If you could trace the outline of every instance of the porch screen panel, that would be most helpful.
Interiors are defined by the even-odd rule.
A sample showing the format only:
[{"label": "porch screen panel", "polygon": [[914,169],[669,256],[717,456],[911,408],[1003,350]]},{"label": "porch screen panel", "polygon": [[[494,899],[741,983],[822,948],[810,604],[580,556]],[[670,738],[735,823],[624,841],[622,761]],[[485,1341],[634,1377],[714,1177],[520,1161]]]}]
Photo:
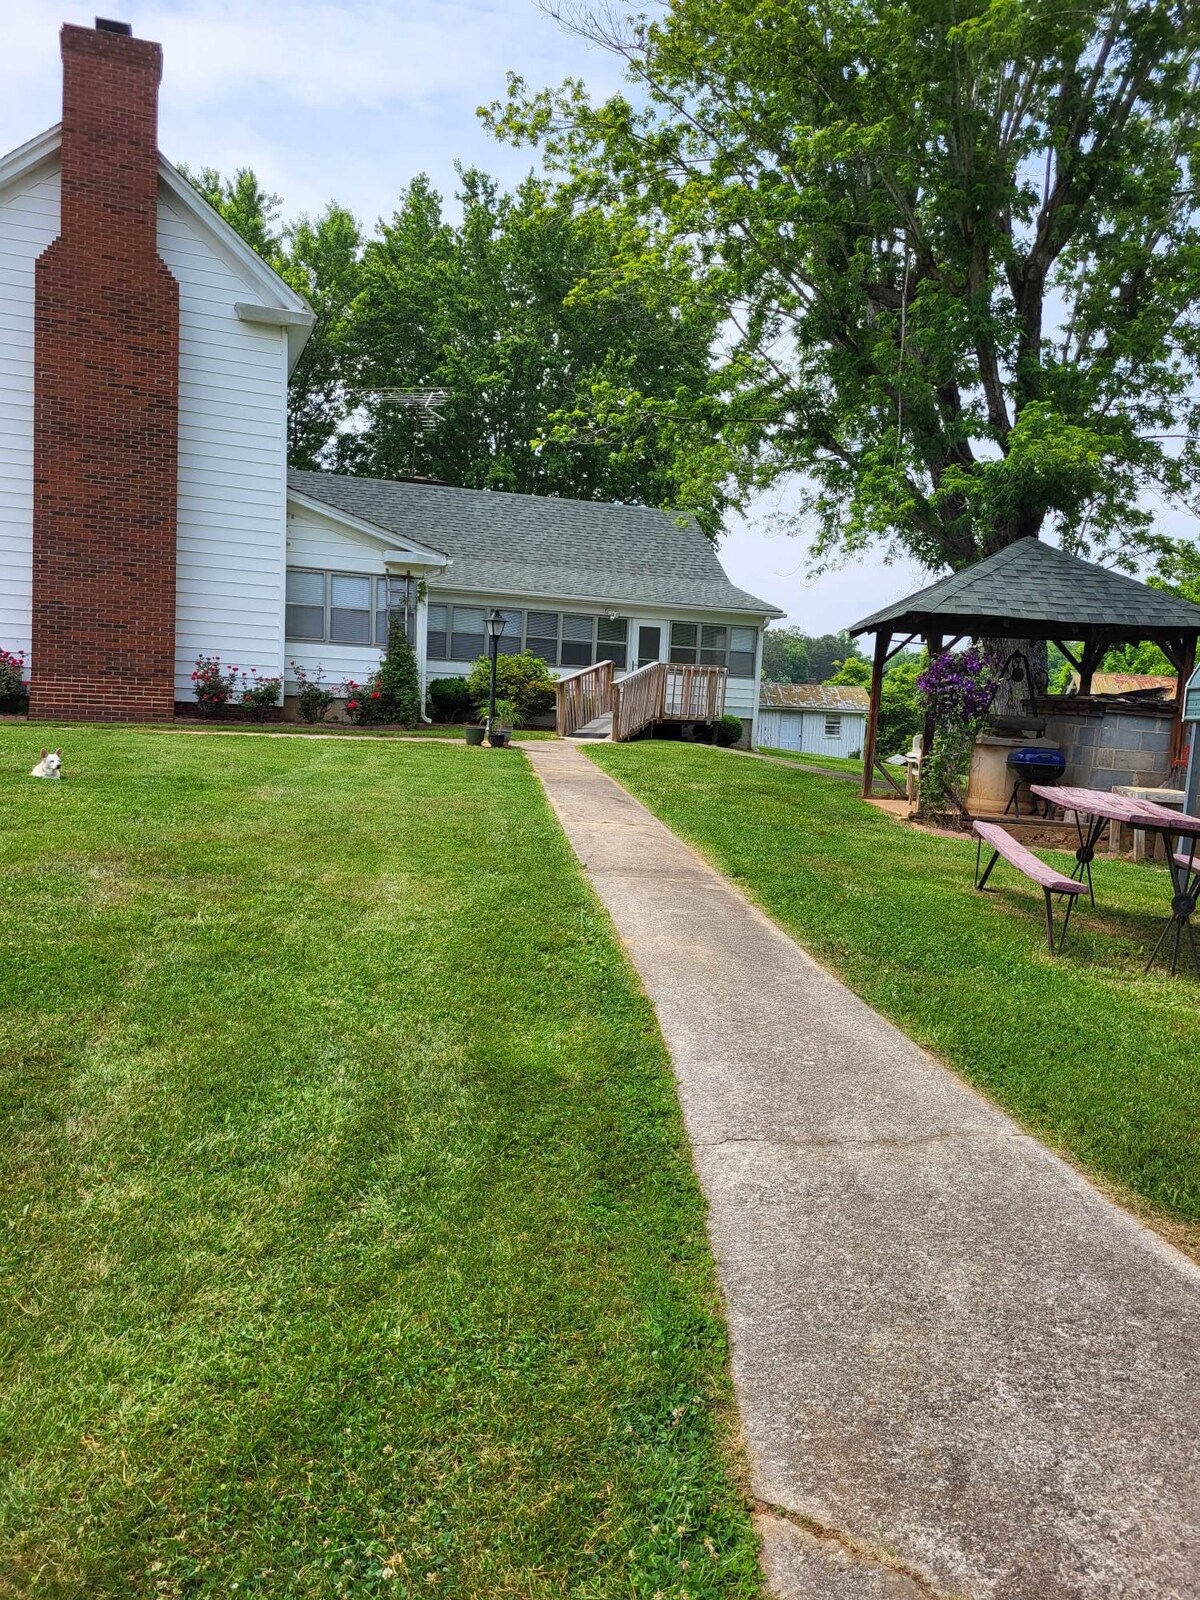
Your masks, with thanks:
[{"label": "porch screen panel", "polygon": [[449,608],[443,604],[430,604],[427,610],[427,654],[430,659],[443,660],[448,659]]},{"label": "porch screen panel", "polygon": [[729,643],[728,637],[729,631],[724,625],[702,625],[700,632],[700,664],[721,667],[726,666]]},{"label": "porch screen panel", "polygon": [[286,576],[286,636],[298,640],[323,640],[325,636],[325,573],[288,569]]},{"label": "porch screen panel", "polygon": [[485,613],[483,608],[456,606],[452,608],[451,659],[458,661],[474,661],[486,653],[485,624]]},{"label": "porch screen panel", "polygon": [[596,661],[611,660],[617,668],[624,669],[627,664],[628,621],[624,618],[611,619],[606,617],[600,617],[597,623],[597,642]]},{"label": "porch screen panel", "polygon": [[526,615],[525,649],[544,660],[551,666],[558,666],[558,647],[559,615],[555,613],[529,611]]},{"label": "porch screen panel", "polygon": [[751,627],[733,627],[730,631],[729,672],[733,677],[753,678],[756,654],[757,630]]},{"label": "porch screen panel", "polygon": [[696,624],[672,623],[670,637],[670,659],[672,663],[694,664],[697,659],[698,637],[699,630]]},{"label": "porch screen panel", "polygon": [[512,655],[522,653],[522,635],[523,613],[519,610],[498,608],[507,625],[498,642],[498,655]]},{"label": "porch screen panel", "polygon": [[569,614],[563,614],[562,621],[561,665],[565,666],[584,667],[592,664],[595,617]]},{"label": "porch screen panel", "polygon": [[355,644],[369,644],[371,640],[371,598],[372,580],[368,577],[333,574],[330,579],[329,637],[331,641]]}]

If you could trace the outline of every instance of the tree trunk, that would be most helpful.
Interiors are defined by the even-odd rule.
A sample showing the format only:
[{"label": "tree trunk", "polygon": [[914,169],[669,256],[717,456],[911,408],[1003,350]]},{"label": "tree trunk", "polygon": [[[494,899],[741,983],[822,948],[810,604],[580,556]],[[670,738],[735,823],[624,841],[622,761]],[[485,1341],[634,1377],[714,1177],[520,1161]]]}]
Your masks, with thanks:
[{"label": "tree trunk", "polygon": [[997,671],[1003,670],[1004,677],[992,705],[992,717],[1033,717],[1033,699],[1045,696],[1048,686],[1048,649],[1046,640],[1006,638],[983,638],[980,642],[985,655]]}]

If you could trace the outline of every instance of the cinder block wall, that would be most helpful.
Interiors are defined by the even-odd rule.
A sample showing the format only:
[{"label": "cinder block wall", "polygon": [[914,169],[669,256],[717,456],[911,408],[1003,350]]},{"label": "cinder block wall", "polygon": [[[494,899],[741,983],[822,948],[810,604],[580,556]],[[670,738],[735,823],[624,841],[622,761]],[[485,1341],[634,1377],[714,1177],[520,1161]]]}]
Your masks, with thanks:
[{"label": "cinder block wall", "polygon": [[1086,713],[1053,716],[1047,721],[1046,735],[1062,749],[1067,765],[1062,781],[1068,785],[1106,790],[1125,785],[1162,787],[1169,779],[1173,708],[1136,711],[1109,709]]}]

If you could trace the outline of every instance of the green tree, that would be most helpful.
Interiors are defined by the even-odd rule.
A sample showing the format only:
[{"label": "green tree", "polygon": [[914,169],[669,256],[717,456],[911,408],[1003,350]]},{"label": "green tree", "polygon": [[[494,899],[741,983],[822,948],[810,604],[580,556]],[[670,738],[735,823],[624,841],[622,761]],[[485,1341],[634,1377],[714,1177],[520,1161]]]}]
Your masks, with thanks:
[{"label": "green tree", "polygon": [[881,688],[877,743],[877,751],[881,759],[906,752],[911,746],[914,735],[922,729],[924,715],[916,685],[917,678],[927,663],[927,653],[923,651],[903,651],[888,664]]},{"label": "green tree", "polygon": [[[531,176],[513,196],[500,194],[491,178],[473,170],[461,172],[461,222],[446,221],[440,198],[422,175],[405,190],[396,213],[365,246],[350,349],[356,385],[366,397],[364,428],[341,439],[339,463],[350,471],[400,477],[414,470],[465,486],[695,508],[713,532],[726,499],[721,486],[710,480],[706,501],[698,507],[677,468],[679,441],[674,414],[707,388],[711,349],[719,321],[709,298],[693,280],[684,252],[661,249],[650,231],[619,207],[582,206],[575,196]],[[419,416],[370,393],[382,388],[447,390],[437,426],[421,434]]]},{"label": "green tree", "polygon": [[811,667],[812,681],[824,683],[839,669],[842,663],[851,658],[862,657],[858,642],[847,633],[840,633],[808,637],[807,644]]},{"label": "green tree", "polygon": [[[1196,174],[1200,10],[1189,0],[1003,0],[914,0],[677,0],[654,21],[575,10],[572,24],[628,62],[639,104],[620,98],[593,107],[578,84],[532,97],[513,79],[507,104],[487,113],[502,137],[538,141],[585,195],[638,211],[665,241],[687,251],[727,315],[733,342],[708,394],[694,407],[693,478],[800,476],[820,555],[860,551],[879,541],[908,550],[932,568],[960,568],[1021,537],[1054,529],[1071,548],[1101,550],[1130,565],[1148,536],[1147,487],[1180,499],[1199,480],[1200,232]],[[718,396],[726,426],[712,426]]]},{"label": "green tree", "polygon": [[766,681],[793,683],[807,683],[811,677],[810,657],[807,638],[799,627],[769,628],[763,635],[762,674]]},{"label": "green tree", "polygon": [[835,662],[836,672],[824,681],[828,686],[845,686],[868,687],[871,681],[872,673],[871,665],[862,655],[854,654]]}]

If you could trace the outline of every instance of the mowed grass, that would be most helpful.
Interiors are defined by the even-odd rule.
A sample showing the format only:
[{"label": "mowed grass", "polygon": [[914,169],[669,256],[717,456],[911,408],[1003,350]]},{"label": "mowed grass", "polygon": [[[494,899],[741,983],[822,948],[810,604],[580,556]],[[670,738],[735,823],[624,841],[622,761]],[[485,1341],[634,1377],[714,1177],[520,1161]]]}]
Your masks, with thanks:
[{"label": "mowed grass", "polygon": [[[0,1594],[86,1597],[297,1596],[731,1597],[758,1593],[754,1541],[727,1444],[725,1348],[702,1212],[656,1024],[521,754],[418,745],[205,737],[102,729],[66,733],[14,724],[0,729],[3,1140],[0,1144]],[[64,744],[67,781],[41,784],[24,776],[40,743]]]},{"label": "mowed grass", "polygon": [[[590,747],[587,753],[739,885],[854,990],[1049,1141],[1162,1213],[1191,1225],[1180,1237],[1200,1242],[1200,982],[1187,970],[1172,979],[1162,965],[1146,976],[1141,969],[1171,907],[1166,868],[1096,860],[1097,909],[1078,905],[1062,956],[1047,955],[1042,892],[1001,862],[985,895],[973,890],[974,842],[929,834],[897,823],[864,803],[847,783],[695,746],[644,743]],[[1038,851],[1067,870],[1072,856]]]},{"label": "mowed grass", "polygon": [[863,769],[862,757],[848,757],[826,756],[813,753],[764,746],[759,747],[762,753],[794,762],[800,765],[861,776]]}]

